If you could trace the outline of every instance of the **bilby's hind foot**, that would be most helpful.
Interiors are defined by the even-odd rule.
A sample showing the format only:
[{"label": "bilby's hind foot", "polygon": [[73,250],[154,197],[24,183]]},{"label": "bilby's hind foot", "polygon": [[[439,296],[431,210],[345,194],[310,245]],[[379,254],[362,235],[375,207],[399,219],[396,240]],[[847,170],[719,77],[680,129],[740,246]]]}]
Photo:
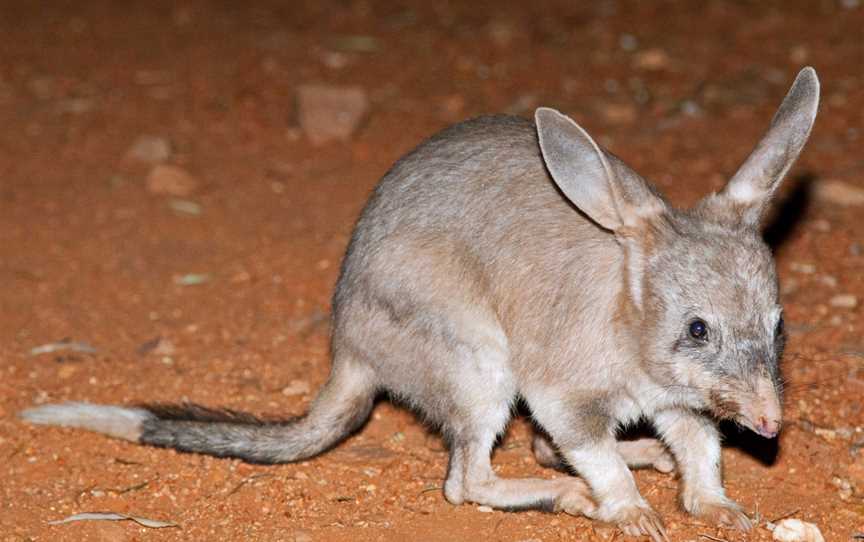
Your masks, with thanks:
[{"label": "bilby's hind foot", "polygon": [[[525,479],[505,479],[493,477],[483,481],[471,481],[464,484],[463,500],[505,511],[518,511],[535,510],[547,512],[562,512],[576,516],[591,516],[597,511],[589,487],[581,479],[573,477],[564,477],[550,480],[529,478]],[[448,502],[458,501],[448,495]]]}]

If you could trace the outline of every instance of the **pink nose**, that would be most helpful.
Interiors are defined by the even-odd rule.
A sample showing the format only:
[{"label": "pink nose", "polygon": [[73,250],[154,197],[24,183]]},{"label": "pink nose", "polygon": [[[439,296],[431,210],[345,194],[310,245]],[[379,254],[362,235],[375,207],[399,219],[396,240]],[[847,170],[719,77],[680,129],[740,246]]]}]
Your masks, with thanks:
[{"label": "pink nose", "polygon": [[766,438],[775,438],[779,432],[781,424],[780,420],[767,420],[764,416],[760,416],[757,421],[756,427],[755,428],[757,433]]}]

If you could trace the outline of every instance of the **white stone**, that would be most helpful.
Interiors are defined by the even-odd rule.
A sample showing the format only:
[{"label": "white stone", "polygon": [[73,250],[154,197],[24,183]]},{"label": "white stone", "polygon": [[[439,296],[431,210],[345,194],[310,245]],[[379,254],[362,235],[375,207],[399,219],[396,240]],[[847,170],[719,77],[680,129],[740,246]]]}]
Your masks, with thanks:
[{"label": "white stone", "polygon": [[854,309],[858,304],[858,300],[856,296],[851,294],[840,294],[833,296],[830,300],[830,304],[832,307],[839,308]]},{"label": "white stone", "polygon": [[772,534],[773,540],[780,542],[824,542],[824,538],[819,529],[815,524],[807,522],[794,518],[788,518],[782,520],[775,525]]},{"label": "white stone", "polygon": [[833,180],[826,180],[815,183],[813,192],[817,199],[830,203],[842,206],[859,206],[864,205],[864,189],[841,181]]},{"label": "white stone", "polygon": [[142,135],[137,138],[129,148],[126,154],[131,159],[152,164],[157,164],[166,161],[171,155],[172,151],[170,143],[164,138],[151,135]]},{"label": "white stone", "polygon": [[347,141],[354,133],[368,110],[368,96],[361,87],[353,86],[342,87],[323,85],[301,85],[297,90],[298,112],[300,125],[308,138],[315,145],[320,145],[334,141]]},{"label": "white stone", "polygon": [[149,173],[146,180],[147,190],[154,194],[164,194],[183,197],[191,194],[197,189],[199,182],[197,179],[184,169],[178,166],[165,164],[155,165]]}]

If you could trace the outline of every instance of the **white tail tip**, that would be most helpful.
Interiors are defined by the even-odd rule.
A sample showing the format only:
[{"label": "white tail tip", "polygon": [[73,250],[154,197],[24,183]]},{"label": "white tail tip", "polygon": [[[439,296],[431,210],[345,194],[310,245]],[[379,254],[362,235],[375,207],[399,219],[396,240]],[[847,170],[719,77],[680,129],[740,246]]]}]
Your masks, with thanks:
[{"label": "white tail tip", "polygon": [[83,402],[67,402],[56,404],[50,404],[27,409],[19,413],[20,418],[33,424],[80,428],[105,434],[117,438],[137,442],[140,438],[143,422],[154,417],[151,413],[144,409],[92,404]]}]

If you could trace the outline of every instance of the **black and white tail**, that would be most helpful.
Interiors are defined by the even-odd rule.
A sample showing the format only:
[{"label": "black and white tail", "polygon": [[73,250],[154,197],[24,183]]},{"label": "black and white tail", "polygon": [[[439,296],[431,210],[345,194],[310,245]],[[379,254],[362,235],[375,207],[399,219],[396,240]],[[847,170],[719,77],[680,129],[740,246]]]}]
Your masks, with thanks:
[{"label": "black and white tail", "polygon": [[372,407],[376,392],[374,381],[360,371],[343,370],[334,372],[313,403],[308,413],[300,418],[282,421],[265,421],[249,415],[226,410],[216,410],[190,404],[124,407],[75,402],[45,405],[24,410],[19,415],[30,423],[81,428],[144,444],[221,457],[233,457],[256,463],[282,463],[300,460],[319,454],[342,440],[365,421]]}]

